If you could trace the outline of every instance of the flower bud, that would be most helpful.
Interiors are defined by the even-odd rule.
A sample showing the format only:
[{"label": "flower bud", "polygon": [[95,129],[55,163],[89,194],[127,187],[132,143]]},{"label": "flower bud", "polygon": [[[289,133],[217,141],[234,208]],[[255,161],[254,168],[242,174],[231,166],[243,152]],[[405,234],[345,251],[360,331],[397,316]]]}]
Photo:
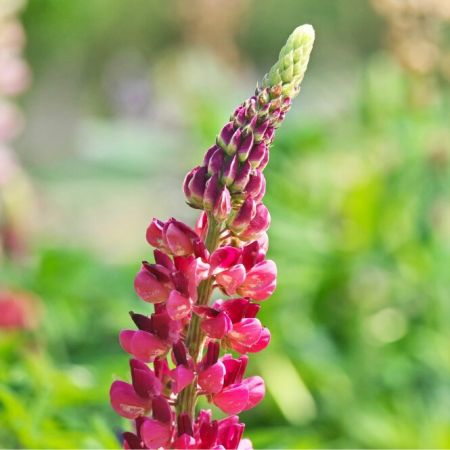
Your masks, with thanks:
[{"label": "flower bud", "polygon": [[219,195],[215,203],[214,207],[212,211],[214,217],[217,221],[222,222],[227,219],[230,214],[231,210],[231,198],[230,193],[226,186],[221,189],[221,190]]},{"label": "flower bud", "polygon": [[270,145],[272,143],[275,133],[275,129],[273,126],[269,126],[265,132],[264,135],[263,140]]},{"label": "flower bud", "polygon": [[244,202],[235,216],[229,224],[229,228],[235,233],[241,232],[247,228],[255,215],[256,211],[256,204],[254,200],[249,196]]},{"label": "flower bud", "polygon": [[268,152],[268,149],[264,141],[253,146],[250,152],[248,159],[248,161],[253,169],[257,168],[261,163],[265,156]]},{"label": "flower bud", "polygon": [[146,234],[146,239],[148,243],[152,246],[156,248],[160,248],[164,247],[163,233],[164,223],[160,220],[154,218],[150,224],[147,229]]},{"label": "flower bud", "polygon": [[234,117],[235,125],[238,127],[242,127],[245,125],[246,121],[246,110],[244,106],[239,106],[235,112]]},{"label": "flower bud", "polygon": [[207,179],[207,169],[204,165],[203,167],[198,166],[188,173],[184,181],[183,188],[187,201],[189,205],[195,208],[201,209],[203,204],[203,196]]},{"label": "flower bud", "polygon": [[208,168],[208,175],[212,175],[221,171],[223,165],[225,156],[224,152],[221,148],[217,147],[215,151],[210,158],[207,166]]},{"label": "flower bud", "polygon": [[220,193],[219,190],[218,178],[218,174],[216,173],[207,181],[203,198],[203,206],[205,210],[210,211],[213,209],[216,202]]},{"label": "flower bud", "polygon": [[226,149],[225,150],[226,153],[230,156],[234,155],[239,147],[241,139],[241,135],[242,131],[238,128],[234,133]]},{"label": "flower bud", "polygon": [[240,162],[242,162],[246,161],[251,149],[252,149],[253,143],[253,134],[250,130],[248,133],[242,140],[237,151],[237,154]]},{"label": "flower bud", "polygon": [[263,138],[266,131],[269,125],[269,121],[268,120],[264,120],[262,123],[258,124],[254,131],[254,138],[255,142],[260,142]]},{"label": "flower bud", "polygon": [[247,184],[244,191],[246,195],[259,200],[264,195],[265,191],[265,178],[261,171],[257,171],[251,175]]},{"label": "flower bud", "polygon": [[222,171],[221,182],[227,186],[230,186],[234,181],[236,177],[238,171],[239,165],[239,160],[237,155],[232,156],[234,157],[230,157],[225,160]]},{"label": "flower bud", "polygon": [[208,167],[209,163],[210,160],[212,156],[216,151],[216,150],[220,148],[216,144],[212,146],[206,151],[203,161],[203,166]]},{"label": "flower bud", "polygon": [[269,152],[267,151],[264,156],[259,165],[256,170],[263,171],[267,165],[269,161]]},{"label": "flower bud", "polygon": [[227,148],[229,144],[234,133],[234,126],[232,122],[228,122],[223,128],[220,133],[217,137],[216,142],[217,145],[225,151],[227,151]]},{"label": "flower bud", "polygon": [[231,192],[242,192],[244,189],[249,180],[251,171],[251,167],[249,162],[245,161],[239,168],[238,173],[233,184],[230,187]]}]

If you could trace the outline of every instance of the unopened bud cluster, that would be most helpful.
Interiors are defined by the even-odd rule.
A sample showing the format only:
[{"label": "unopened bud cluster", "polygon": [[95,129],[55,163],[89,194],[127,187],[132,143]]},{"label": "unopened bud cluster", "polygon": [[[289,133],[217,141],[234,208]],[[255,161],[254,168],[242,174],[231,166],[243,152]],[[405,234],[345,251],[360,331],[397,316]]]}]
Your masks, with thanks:
[{"label": "unopened bud cluster", "polygon": [[184,184],[184,190],[189,206],[210,212],[217,221],[226,223],[227,228],[239,239],[247,241],[254,239],[270,226],[270,215],[262,201],[267,186],[263,171],[269,160],[269,149],[273,141],[276,129],[280,126],[291,106],[292,98],[298,94],[314,39],[314,32],[311,26],[305,25],[297,29],[290,37],[280,53],[279,60],[265,77],[261,86],[257,88],[255,94],[237,108],[219,134],[214,145],[207,150],[202,165],[194,168],[186,177]]},{"label": "unopened bud cluster", "polygon": [[[184,188],[189,204],[195,208],[203,210],[194,229],[173,218],[166,221],[153,219],[147,230],[146,239],[154,249],[154,263],[143,262],[133,284],[140,299],[153,305],[155,311],[150,315],[130,312],[135,328],[120,332],[120,345],[130,354],[131,382],[114,381],[110,391],[112,407],[121,415],[135,421],[135,431],[124,433],[124,448],[229,449],[251,449],[251,442],[242,438],[244,427],[236,414],[254,407],[263,399],[265,392],[264,380],[258,376],[245,376],[248,355],[265,349],[270,341],[270,333],[257,317],[262,302],[268,299],[276,289],[276,264],[267,258],[268,240],[266,232],[270,221],[269,212],[262,202],[265,189],[265,180],[262,172],[269,160],[269,150],[274,134],[290,107],[292,97],[297,94],[310,53],[314,35],[311,26],[303,26],[294,31],[280,54],[280,59],[251,98],[238,107],[217,138],[216,144],[207,151],[202,165],[190,172],[185,179]],[[195,403],[201,395],[227,415],[225,419],[213,420],[209,410],[201,410],[196,416]],[[214,290],[218,290],[223,298],[210,302]]]}]

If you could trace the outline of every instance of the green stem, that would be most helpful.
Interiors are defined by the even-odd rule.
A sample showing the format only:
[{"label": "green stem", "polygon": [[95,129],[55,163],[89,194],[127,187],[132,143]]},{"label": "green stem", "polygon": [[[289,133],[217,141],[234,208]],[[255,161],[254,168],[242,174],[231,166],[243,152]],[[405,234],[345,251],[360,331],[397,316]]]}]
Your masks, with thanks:
[{"label": "green stem", "polygon": [[[200,319],[196,314],[192,314],[192,316],[186,340],[186,345],[191,356],[195,362],[199,362],[202,355],[202,349],[204,341],[204,334],[201,330],[200,325]],[[183,412],[188,413],[192,419],[194,416],[196,401],[197,400],[196,389],[197,380],[195,380],[180,393],[177,402],[177,415]],[[211,254],[218,246],[220,242],[221,224],[216,221],[211,215],[208,215],[208,230],[205,242],[206,247]],[[199,283],[198,292],[197,305],[206,305],[209,303],[213,289],[213,278],[211,277]]]}]

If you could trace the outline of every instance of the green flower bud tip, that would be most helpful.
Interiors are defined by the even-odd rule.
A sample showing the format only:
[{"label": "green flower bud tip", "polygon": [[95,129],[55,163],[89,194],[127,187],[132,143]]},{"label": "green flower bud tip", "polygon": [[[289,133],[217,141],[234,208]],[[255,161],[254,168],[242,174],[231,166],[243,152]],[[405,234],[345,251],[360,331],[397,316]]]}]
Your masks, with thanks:
[{"label": "green flower bud tip", "polygon": [[289,37],[284,47],[281,49],[277,63],[270,69],[269,73],[265,75],[261,85],[262,88],[271,87],[281,84],[283,96],[294,97],[299,93],[300,85],[306,71],[315,36],[314,28],[309,23],[296,28]]}]

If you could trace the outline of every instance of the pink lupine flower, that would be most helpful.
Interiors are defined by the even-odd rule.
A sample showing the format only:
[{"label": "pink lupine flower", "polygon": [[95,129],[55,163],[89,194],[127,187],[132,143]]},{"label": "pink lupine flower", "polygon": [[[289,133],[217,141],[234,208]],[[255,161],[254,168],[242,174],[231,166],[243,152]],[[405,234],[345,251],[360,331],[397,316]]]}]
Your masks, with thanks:
[{"label": "pink lupine flower", "polygon": [[[266,259],[270,213],[262,202],[266,189],[266,179],[262,173],[269,160],[269,149],[277,129],[291,106],[291,98],[298,94],[313,42],[313,31],[309,25],[296,29],[280,53],[280,59],[263,80],[254,95],[238,106],[203,158],[203,163],[190,171],[185,177],[183,188],[188,205],[202,211],[194,229],[174,218],[164,221],[153,219],[146,231],[146,240],[154,249],[154,263],[144,262],[135,279],[135,290],[139,297],[155,309],[152,315],[130,313],[137,330],[124,330],[119,334],[122,348],[136,358],[130,361],[132,384],[117,380],[111,385],[111,405],[121,415],[135,421],[135,432],[126,432],[123,436],[125,448],[152,449],[160,448],[249,450],[252,442],[242,438],[244,426],[236,415],[259,404],[265,396],[264,382],[260,376],[244,377],[249,354],[263,350],[270,342],[270,333],[257,317],[262,301],[268,299],[276,288],[276,263]],[[195,411],[196,399],[202,395],[229,416],[220,420],[213,420],[210,410]],[[225,295],[238,297],[210,302],[216,288]],[[219,355],[231,349],[242,355],[236,358],[229,354]]]},{"label": "pink lupine flower", "polygon": [[151,264],[143,263],[141,269],[136,276],[134,283],[135,290],[139,297],[145,301],[152,303],[159,303],[166,300],[173,286],[171,282],[168,270],[157,264]]},{"label": "pink lupine flower", "polygon": [[118,414],[129,419],[134,419],[145,414],[145,413],[151,409],[151,398],[142,398],[136,393],[132,385],[122,381],[114,381],[110,389],[110,393],[111,405]]},{"label": "pink lupine flower", "polygon": [[272,295],[276,287],[276,279],[277,271],[275,263],[269,259],[256,264],[246,275],[245,280],[236,291],[242,296],[251,298],[255,300],[265,300]]},{"label": "pink lupine flower", "polygon": [[261,377],[251,377],[243,380],[243,377],[248,359],[245,355],[237,359],[232,358],[231,355],[225,355],[222,359],[226,372],[224,379],[224,387],[222,391],[212,396],[213,403],[223,411],[228,414],[237,414],[242,411],[249,409],[257,405],[263,398],[265,393],[264,382]]},{"label": "pink lupine flower", "polygon": [[168,347],[167,343],[156,336],[145,331],[123,330],[120,334],[120,343],[123,349],[132,355],[136,358],[146,362],[154,361],[158,356],[162,356],[168,351]]},{"label": "pink lupine flower", "polygon": [[145,445],[150,449],[155,449],[167,446],[172,436],[172,413],[169,405],[167,401],[164,397],[160,396],[154,398],[152,402],[153,415],[153,419],[145,418],[140,425],[140,434]]},{"label": "pink lupine flower", "polygon": [[182,256],[189,255],[194,253],[195,243],[199,238],[195,232],[195,231],[183,223],[171,217],[167,222],[163,222],[157,219],[153,219],[146,232],[146,238],[150,245],[169,254],[176,256]]}]

